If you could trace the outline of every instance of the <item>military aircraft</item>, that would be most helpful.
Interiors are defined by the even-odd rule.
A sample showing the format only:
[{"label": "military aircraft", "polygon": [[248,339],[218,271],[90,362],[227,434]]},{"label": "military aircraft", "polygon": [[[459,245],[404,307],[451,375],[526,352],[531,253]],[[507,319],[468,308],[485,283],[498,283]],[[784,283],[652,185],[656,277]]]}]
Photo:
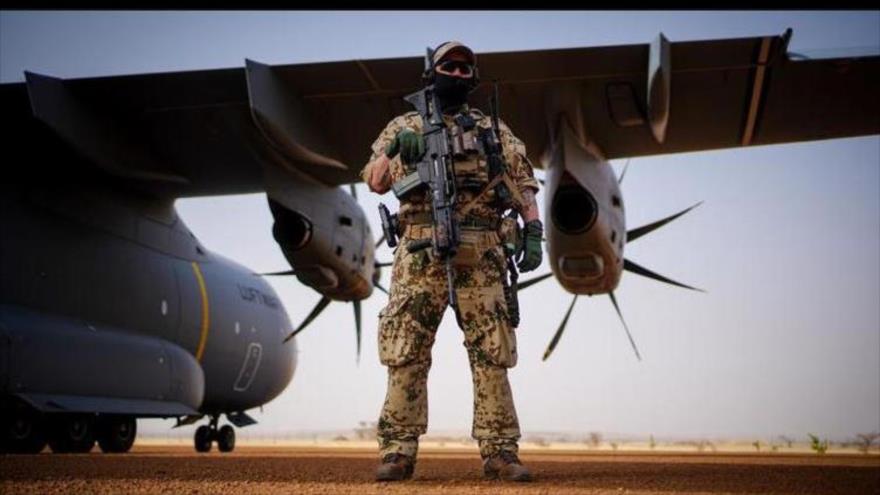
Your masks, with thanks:
[{"label": "military aircraft", "polygon": [[[296,336],[332,301],[353,302],[356,337],[360,340],[360,303],[378,286],[381,264],[374,259],[375,240],[357,198],[340,186],[355,183],[374,136],[392,117],[409,110],[401,97],[419,88],[423,60],[413,57],[271,66],[248,60],[239,68],[62,80],[28,71],[25,83],[0,84],[0,101],[10,127],[4,137],[4,149],[19,160],[18,175],[2,182],[0,221],[0,388],[2,416],[0,444],[5,452],[39,452],[48,444],[54,452],[88,452],[97,442],[104,452],[126,452],[136,437],[136,418],[178,418],[179,425],[209,419],[195,431],[194,445],[198,451],[234,449],[236,431],[229,425],[218,427],[222,415],[239,428],[255,422],[246,412],[275,398],[291,381],[296,365]],[[551,272],[521,284],[524,288],[552,275],[572,294],[611,295],[625,270],[678,284],[623,258],[624,246],[688,211],[627,232],[623,196],[609,159],[874,134],[880,132],[879,56],[805,60],[787,53],[791,30],[780,36],[670,43],[662,35],[652,44],[478,54],[483,83],[471,96],[481,106],[497,80],[502,118],[528,146],[530,161],[546,169],[546,243]],[[261,275],[207,250],[184,225],[173,207],[176,198],[265,192],[274,221],[272,232],[291,268],[270,275],[291,275],[323,295],[321,301],[295,330],[277,295]],[[556,345],[571,311],[570,307],[546,354]]]}]

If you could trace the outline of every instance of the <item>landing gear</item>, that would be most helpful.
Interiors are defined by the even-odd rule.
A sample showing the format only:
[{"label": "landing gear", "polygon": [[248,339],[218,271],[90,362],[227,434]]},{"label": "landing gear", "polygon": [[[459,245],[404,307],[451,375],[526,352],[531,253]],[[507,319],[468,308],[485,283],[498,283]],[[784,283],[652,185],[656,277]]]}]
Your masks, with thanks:
[{"label": "landing gear", "polygon": [[235,446],[235,431],[231,425],[225,425],[219,429],[217,437],[218,448],[222,452],[231,452]]},{"label": "landing gear", "polygon": [[196,451],[201,452],[210,452],[212,445],[212,431],[210,427],[206,425],[202,425],[197,428],[194,437],[194,442]]},{"label": "landing gear", "polygon": [[203,425],[197,428],[194,437],[194,445],[197,452],[209,452],[212,447],[212,443],[216,441],[221,452],[230,452],[234,450],[235,444],[235,431],[231,425],[225,425],[218,430],[217,425],[218,425],[219,415],[212,415],[210,420],[209,425]]},{"label": "landing gear", "polygon": [[106,453],[121,453],[129,451],[133,444],[136,436],[136,420],[133,416],[119,415],[71,414],[63,413],[40,413],[22,401],[13,399],[0,401],[0,452],[23,454],[35,454],[40,452],[48,445],[54,453],[86,453],[92,450],[97,440],[102,451]]},{"label": "landing gear", "polygon": [[65,415],[50,416],[50,424],[49,445],[54,453],[87,453],[93,449],[95,442],[95,421],[94,416],[82,414],[63,414]]},{"label": "landing gear", "polygon": [[8,408],[3,408],[0,418],[0,452],[4,452],[20,454],[35,454],[41,452],[45,447],[47,443],[45,431],[45,422],[42,415],[21,404],[10,404]]},{"label": "landing gear", "polygon": [[98,418],[96,433],[98,443],[102,452],[107,453],[124,453],[130,450],[134,442],[137,431],[137,425],[135,417],[109,415]]}]

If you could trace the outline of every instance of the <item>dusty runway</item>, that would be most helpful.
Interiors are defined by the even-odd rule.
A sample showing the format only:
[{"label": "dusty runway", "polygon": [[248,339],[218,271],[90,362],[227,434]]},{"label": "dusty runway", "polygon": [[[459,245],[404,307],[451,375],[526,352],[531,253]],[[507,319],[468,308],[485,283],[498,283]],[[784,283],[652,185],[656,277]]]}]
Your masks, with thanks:
[{"label": "dusty runway", "polygon": [[241,447],[233,454],[196,454],[188,448],[142,446],[125,455],[82,454],[74,455],[0,456],[0,493],[117,493],[248,494],[255,493],[316,494],[320,493],[361,494],[477,494],[670,493],[677,492],[696,493],[880,494],[880,456],[846,456],[726,454],[621,454],[526,452],[520,456],[535,474],[536,481],[527,485],[482,480],[476,452],[423,452],[412,481],[384,485],[371,480],[376,461],[375,452],[319,449]]}]

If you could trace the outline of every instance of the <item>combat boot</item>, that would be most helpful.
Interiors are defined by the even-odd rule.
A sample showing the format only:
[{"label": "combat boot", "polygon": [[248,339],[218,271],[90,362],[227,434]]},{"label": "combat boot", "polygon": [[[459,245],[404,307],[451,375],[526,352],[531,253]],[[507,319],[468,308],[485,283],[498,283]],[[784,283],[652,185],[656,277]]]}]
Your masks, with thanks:
[{"label": "combat boot", "polygon": [[399,481],[409,479],[412,477],[414,469],[414,461],[411,457],[397,453],[392,453],[383,457],[382,464],[376,469],[376,481]]},{"label": "combat boot", "polygon": [[500,479],[506,481],[511,481],[524,482],[531,481],[532,477],[529,471],[519,460],[517,454],[509,451],[503,451],[486,458],[483,463],[484,474],[487,479]]}]

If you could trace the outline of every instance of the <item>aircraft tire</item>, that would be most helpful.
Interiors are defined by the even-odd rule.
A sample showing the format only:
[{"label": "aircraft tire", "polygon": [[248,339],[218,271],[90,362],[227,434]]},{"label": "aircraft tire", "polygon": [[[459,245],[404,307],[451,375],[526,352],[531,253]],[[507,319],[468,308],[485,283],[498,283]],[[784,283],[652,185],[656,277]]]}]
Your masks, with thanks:
[{"label": "aircraft tire", "polygon": [[36,454],[40,452],[46,447],[47,443],[45,428],[45,423],[39,414],[21,407],[17,407],[2,412],[2,432],[0,432],[0,452],[5,452],[17,454]]},{"label": "aircraft tire", "polygon": [[89,453],[95,445],[95,423],[93,418],[88,415],[71,414],[55,415],[50,424],[49,446],[54,453]]},{"label": "aircraft tire", "polygon": [[137,432],[137,427],[136,418],[129,416],[115,416],[111,415],[100,418],[97,424],[97,441],[102,452],[107,453],[124,453],[130,450],[135,440]]},{"label": "aircraft tire", "polygon": [[229,425],[225,425],[219,429],[217,436],[218,449],[222,452],[230,452],[234,450],[236,438],[235,429]]},{"label": "aircraft tire", "polygon": [[197,428],[194,437],[194,442],[195,450],[199,452],[210,452],[212,445],[213,437],[210,427],[206,425],[202,425]]}]

